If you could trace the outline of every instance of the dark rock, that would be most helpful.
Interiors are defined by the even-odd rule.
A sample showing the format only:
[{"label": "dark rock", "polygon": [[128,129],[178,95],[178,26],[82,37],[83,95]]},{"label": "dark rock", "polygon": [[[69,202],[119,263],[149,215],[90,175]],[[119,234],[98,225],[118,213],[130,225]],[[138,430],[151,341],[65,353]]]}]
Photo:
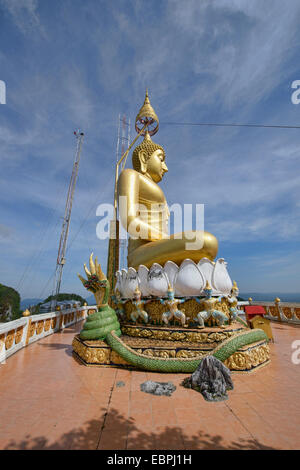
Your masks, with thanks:
[{"label": "dark rock", "polygon": [[206,356],[201,362],[195,372],[188,378],[183,381],[182,385],[188,388],[194,389],[200,392],[207,401],[220,401],[228,399],[227,390],[231,390],[234,388],[230,373],[230,371],[223,363],[213,356]]},{"label": "dark rock", "polygon": [[171,396],[172,393],[176,390],[176,386],[170,382],[166,383],[160,382],[148,381],[141,384],[140,389],[146,393],[150,393],[156,395],[160,395]]},{"label": "dark rock", "polygon": [[125,386],[125,383],[123,381],[119,381],[116,383],[116,387],[121,387]]}]

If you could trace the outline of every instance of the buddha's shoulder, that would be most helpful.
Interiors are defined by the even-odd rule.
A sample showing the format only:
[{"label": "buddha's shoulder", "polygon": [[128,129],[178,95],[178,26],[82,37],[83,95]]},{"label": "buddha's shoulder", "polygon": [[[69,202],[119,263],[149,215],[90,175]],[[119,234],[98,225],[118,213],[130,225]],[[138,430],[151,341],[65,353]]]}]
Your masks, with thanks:
[{"label": "buddha's shoulder", "polygon": [[126,179],[139,178],[141,176],[140,173],[133,169],[124,169],[121,173],[119,179]]}]

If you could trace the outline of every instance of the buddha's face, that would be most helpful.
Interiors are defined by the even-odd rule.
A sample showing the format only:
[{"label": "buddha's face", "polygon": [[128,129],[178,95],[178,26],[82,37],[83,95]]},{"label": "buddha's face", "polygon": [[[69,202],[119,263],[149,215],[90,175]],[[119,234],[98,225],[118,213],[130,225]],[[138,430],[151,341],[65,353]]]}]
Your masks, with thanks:
[{"label": "buddha's face", "polygon": [[162,179],[164,175],[164,173],[168,171],[168,169],[165,163],[164,158],[164,153],[161,149],[157,149],[157,150],[153,152],[149,159],[145,162],[146,170],[145,174],[149,177],[156,183],[160,182]]}]

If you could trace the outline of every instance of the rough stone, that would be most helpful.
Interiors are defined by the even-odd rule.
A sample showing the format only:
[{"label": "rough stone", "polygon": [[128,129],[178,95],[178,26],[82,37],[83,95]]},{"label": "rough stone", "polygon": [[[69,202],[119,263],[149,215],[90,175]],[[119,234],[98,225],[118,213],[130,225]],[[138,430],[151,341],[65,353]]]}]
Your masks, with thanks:
[{"label": "rough stone", "polygon": [[188,378],[183,381],[182,385],[187,388],[191,388],[200,392],[206,401],[222,401],[228,399],[227,390],[233,390],[234,386],[231,377],[230,371],[223,363],[213,356],[206,356],[201,362],[195,372]]},{"label": "rough stone", "polygon": [[166,383],[162,382],[147,381],[140,385],[141,392],[142,391],[146,393],[150,393],[156,395],[160,395],[171,396],[174,391],[176,390],[176,387],[173,383],[169,382]]},{"label": "rough stone", "polygon": [[125,382],[121,381],[119,381],[116,383],[116,387],[121,387],[125,386]]}]

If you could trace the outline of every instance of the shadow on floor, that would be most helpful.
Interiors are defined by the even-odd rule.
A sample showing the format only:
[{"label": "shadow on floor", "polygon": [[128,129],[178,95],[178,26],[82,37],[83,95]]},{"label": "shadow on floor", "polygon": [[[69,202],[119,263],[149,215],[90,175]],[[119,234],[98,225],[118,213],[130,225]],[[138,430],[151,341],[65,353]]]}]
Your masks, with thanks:
[{"label": "shadow on floor", "polygon": [[68,356],[72,356],[73,355],[72,352],[73,350],[72,345],[68,344],[56,343],[38,343],[38,346],[45,348],[57,350],[65,350],[65,351]]},{"label": "shadow on floor", "polygon": [[274,450],[273,448],[264,445],[253,439],[240,439],[229,444],[224,443],[223,438],[218,435],[209,435],[202,431],[198,432],[193,435],[186,435],[183,429],[176,426],[166,426],[162,432],[148,432],[136,427],[135,423],[133,418],[127,419],[115,409],[110,409],[109,414],[105,420],[105,409],[101,418],[87,421],[80,427],[74,429],[57,437],[51,439],[51,435],[55,436],[55,426],[46,431],[49,437],[44,436],[32,437],[28,433],[23,440],[17,441],[12,439],[4,448],[4,450],[67,450],[71,449],[84,450],[94,449],[119,450],[125,449],[138,450],[148,449],[157,450],[175,450],[180,448],[187,450],[260,450]]}]

